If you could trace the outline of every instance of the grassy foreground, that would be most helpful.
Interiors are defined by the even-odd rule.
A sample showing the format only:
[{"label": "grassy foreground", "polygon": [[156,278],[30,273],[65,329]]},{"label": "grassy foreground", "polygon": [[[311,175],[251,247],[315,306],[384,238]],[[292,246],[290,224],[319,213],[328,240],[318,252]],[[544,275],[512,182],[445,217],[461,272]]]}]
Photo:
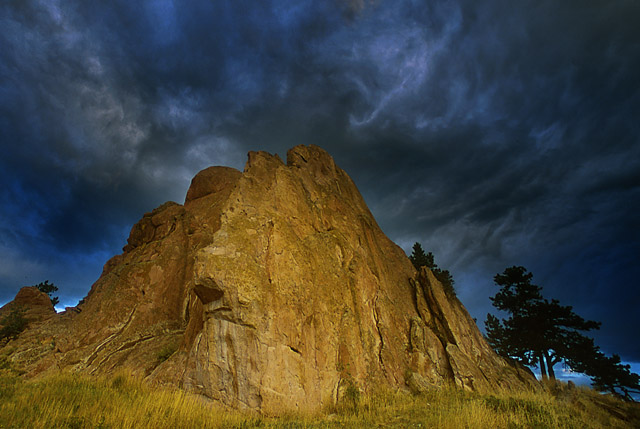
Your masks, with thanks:
[{"label": "grassy foreground", "polygon": [[420,396],[397,392],[383,392],[370,396],[352,395],[349,401],[316,414],[289,414],[273,417],[224,410],[197,397],[178,390],[151,388],[141,381],[123,374],[105,378],[61,374],[27,382],[9,371],[0,371],[0,428],[242,428],[255,427],[278,428],[332,427],[501,428],[627,428],[640,427],[640,409],[638,404],[630,404],[584,389],[555,388],[547,392],[487,395],[444,389]]}]

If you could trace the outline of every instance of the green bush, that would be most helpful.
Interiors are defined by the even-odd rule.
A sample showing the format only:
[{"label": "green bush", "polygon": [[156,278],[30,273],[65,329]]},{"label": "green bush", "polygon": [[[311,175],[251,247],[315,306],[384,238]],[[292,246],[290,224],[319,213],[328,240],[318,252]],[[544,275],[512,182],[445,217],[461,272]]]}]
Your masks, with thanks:
[{"label": "green bush", "polygon": [[10,313],[1,320],[0,319],[0,324],[2,327],[0,330],[0,341],[6,338],[11,339],[15,339],[26,327],[28,323],[27,319],[24,316],[24,311],[21,307],[15,306],[11,309]]},{"label": "green bush", "polygon": [[350,382],[347,387],[345,391],[344,397],[347,402],[351,405],[352,409],[356,410],[360,401],[360,391],[358,387],[354,382]]},{"label": "green bush", "polygon": [[169,344],[165,346],[158,352],[157,356],[157,360],[159,364],[165,361],[174,354],[177,350],[177,345],[175,344]]}]

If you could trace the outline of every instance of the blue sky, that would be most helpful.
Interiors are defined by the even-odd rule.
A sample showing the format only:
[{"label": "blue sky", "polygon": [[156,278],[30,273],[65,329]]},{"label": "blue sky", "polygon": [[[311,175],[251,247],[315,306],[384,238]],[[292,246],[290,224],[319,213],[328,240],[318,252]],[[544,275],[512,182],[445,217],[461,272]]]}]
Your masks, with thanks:
[{"label": "blue sky", "polygon": [[109,257],[120,252],[132,225],[146,212],[168,200],[182,202],[192,176],[209,165],[227,165],[242,169],[249,149],[282,154],[296,144],[316,144],[329,151],[354,180],[386,234],[408,252],[416,240],[436,255],[436,263],[452,271],[461,300],[480,322],[492,308],[488,298],[497,292],[491,278],[508,266],[525,265],[548,298],[556,298],[586,318],[604,322],[595,339],[607,353],[619,353],[624,361],[639,362],[640,279],[640,77],[640,5],[635,1],[431,1],[193,1],[185,5],[170,1],[46,1],[3,2],[0,14],[0,304],[11,300],[20,287],[48,280],[58,285],[62,305],[73,305],[86,294]]}]

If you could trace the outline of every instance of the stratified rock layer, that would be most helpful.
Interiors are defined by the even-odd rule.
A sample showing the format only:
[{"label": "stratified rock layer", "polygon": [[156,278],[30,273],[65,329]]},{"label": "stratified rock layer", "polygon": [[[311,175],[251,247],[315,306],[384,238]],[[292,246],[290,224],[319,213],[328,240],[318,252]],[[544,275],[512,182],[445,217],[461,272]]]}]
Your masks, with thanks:
[{"label": "stratified rock layer", "polygon": [[339,400],[348,385],[367,391],[380,386],[407,387],[417,392],[451,383],[470,390],[519,389],[537,386],[532,374],[509,365],[493,352],[458,299],[448,296],[429,270],[416,271],[402,250],[383,234],[351,179],[317,146],[297,146],[288,152],[286,165],[277,155],[252,151],[243,173],[227,167],[210,167],[194,177],[184,205],[169,202],[146,215],[133,227],[123,254],[112,258],[82,304],[27,331],[11,343],[15,350],[10,359],[32,375],[59,368],[92,373],[109,373],[123,366],[155,383],[175,384],[232,406],[267,411],[313,408]]}]

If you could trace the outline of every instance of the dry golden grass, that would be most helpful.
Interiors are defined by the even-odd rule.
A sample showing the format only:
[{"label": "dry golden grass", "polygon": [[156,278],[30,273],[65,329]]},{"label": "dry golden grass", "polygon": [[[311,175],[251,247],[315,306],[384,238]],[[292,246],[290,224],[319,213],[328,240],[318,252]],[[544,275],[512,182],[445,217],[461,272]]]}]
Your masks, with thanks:
[{"label": "dry golden grass", "polygon": [[587,389],[552,388],[544,392],[488,395],[445,389],[414,397],[406,393],[384,391],[368,396],[352,397],[350,401],[326,409],[315,414],[285,413],[277,417],[225,410],[195,396],[179,390],[151,388],[143,382],[123,373],[106,378],[100,378],[67,374],[52,375],[38,380],[25,381],[9,371],[0,371],[0,428],[234,428],[265,427],[269,428],[380,427],[455,428],[627,428],[640,427],[640,410],[637,404],[629,404]]}]

